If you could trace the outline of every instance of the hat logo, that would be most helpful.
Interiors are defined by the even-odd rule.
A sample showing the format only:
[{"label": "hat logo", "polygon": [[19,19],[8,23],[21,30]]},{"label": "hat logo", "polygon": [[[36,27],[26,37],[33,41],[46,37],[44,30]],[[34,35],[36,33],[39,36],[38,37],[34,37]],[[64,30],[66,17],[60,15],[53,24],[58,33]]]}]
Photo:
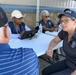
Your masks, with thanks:
[{"label": "hat logo", "polygon": [[71,45],[72,49],[73,48],[76,46],[76,42],[74,40]]},{"label": "hat logo", "polygon": [[67,11],[65,12],[71,13],[71,11]]}]

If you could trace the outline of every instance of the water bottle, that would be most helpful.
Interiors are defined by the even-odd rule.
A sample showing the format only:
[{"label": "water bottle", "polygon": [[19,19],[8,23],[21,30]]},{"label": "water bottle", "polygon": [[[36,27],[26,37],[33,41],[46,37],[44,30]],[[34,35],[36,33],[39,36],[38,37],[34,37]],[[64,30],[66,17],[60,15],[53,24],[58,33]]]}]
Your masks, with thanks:
[{"label": "water bottle", "polygon": [[40,24],[39,27],[39,34],[43,33],[42,32],[42,24]]}]

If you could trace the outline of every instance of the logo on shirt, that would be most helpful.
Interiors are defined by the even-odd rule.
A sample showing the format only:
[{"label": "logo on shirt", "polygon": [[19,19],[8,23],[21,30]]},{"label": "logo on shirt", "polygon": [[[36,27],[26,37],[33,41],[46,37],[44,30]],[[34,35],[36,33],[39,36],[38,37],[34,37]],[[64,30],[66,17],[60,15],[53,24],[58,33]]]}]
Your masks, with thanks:
[{"label": "logo on shirt", "polygon": [[72,49],[73,48],[76,46],[76,42],[74,40],[71,45]]},{"label": "logo on shirt", "polygon": [[51,22],[49,22],[49,25],[51,25]]}]

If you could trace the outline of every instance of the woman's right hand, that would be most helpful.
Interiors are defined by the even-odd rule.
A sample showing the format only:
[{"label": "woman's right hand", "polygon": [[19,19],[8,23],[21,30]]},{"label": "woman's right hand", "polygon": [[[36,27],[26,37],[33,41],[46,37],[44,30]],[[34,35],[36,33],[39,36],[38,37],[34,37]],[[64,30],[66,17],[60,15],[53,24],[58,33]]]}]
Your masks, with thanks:
[{"label": "woman's right hand", "polygon": [[49,57],[52,57],[53,55],[53,51],[51,50],[47,50],[46,53]]}]

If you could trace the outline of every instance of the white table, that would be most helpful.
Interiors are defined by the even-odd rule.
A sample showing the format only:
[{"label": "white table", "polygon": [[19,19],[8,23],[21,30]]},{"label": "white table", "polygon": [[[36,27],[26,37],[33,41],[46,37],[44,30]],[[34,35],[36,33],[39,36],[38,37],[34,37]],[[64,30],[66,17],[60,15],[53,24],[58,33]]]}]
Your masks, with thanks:
[{"label": "white table", "polygon": [[[54,37],[55,36],[51,36],[41,33],[43,34],[40,34],[36,39],[36,37],[31,39],[30,41],[30,39],[26,39],[22,40],[15,38],[17,39],[11,39],[9,43],[9,44],[11,48],[21,48],[19,47],[28,48],[34,48],[32,49],[36,52],[37,56],[43,55],[46,51],[48,48],[50,42]],[[58,48],[61,47],[62,47],[62,42],[60,42],[57,46],[53,48],[53,50]]]},{"label": "white table", "polygon": [[55,37],[57,34],[58,36],[58,32],[54,32],[56,31],[52,32],[47,31],[44,33]]}]

